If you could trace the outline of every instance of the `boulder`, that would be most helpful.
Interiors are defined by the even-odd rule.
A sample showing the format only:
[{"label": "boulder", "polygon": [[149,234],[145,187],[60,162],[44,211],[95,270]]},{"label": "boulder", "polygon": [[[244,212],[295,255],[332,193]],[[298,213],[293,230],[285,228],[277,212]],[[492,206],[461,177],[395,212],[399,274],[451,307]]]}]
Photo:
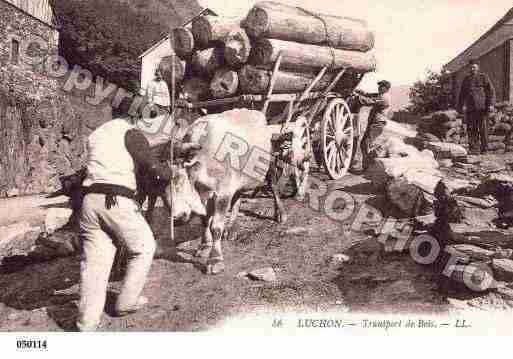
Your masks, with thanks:
[{"label": "boulder", "polygon": [[254,270],[249,272],[248,273],[247,275],[250,279],[263,281],[268,282],[273,282],[277,280],[276,272],[272,269],[274,268],[266,267],[268,268],[263,268]]},{"label": "boulder", "polygon": [[494,207],[499,203],[495,200],[482,198],[465,196],[454,196],[457,201],[463,202],[462,205],[465,206],[477,206],[477,207],[485,209]]},{"label": "boulder", "polygon": [[495,276],[498,280],[509,281],[513,281],[513,260],[509,259],[494,259],[492,262],[492,267],[494,271]]},{"label": "boulder", "polygon": [[44,225],[44,229],[47,234],[53,234],[57,230],[63,227],[67,224],[70,219],[72,215],[72,210],[68,208],[50,208],[47,213],[45,218]]},{"label": "boulder", "polygon": [[[406,177],[399,177],[398,179],[394,179],[389,182],[386,189],[387,198],[409,218],[424,215],[429,212],[430,204],[426,199],[424,193],[421,188],[414,183],[410,182]],[[419,179],[423,180],[425,176],[420,176]],[[420,181],[416,181],[417,184]]]},{"label": "boulder", "polygon": [[[410,178],[415,176],[419,181],[432,183],[435,177],[441,178],[441,173],[437,170],[438,166],[438,162],[428,155],[417,156],[411,156],[399,158],[377,158],[374,162],[366,171],[364,175],[375,183],[378,184],[383,184],[387,182],[391,179],[396,179],[408,173]],[[422,179],[423,174],[427,176],[425,179]]]},{"label": "boulder", "polygon": [[16,255],[26,254],[35,243],[41,232],[40,228],[32,226],[29,222],[19,222],[9,225],[0,227],[0,258]]},{"label": "boulder", "polygon": [[503,165],[494,161],[489,160],[485,160],[480,163],[480,167],[479,169],[481,173],[486,173],[484,174],[491,173],[501,172],[507,169],[507,168]]},{"label": "boulder", "polygon": [[418,138],[421,140],[429,142],[439,142],[441,141],[440,138],[439,138],[433,134],[428,132],[422,132],[424,133],[419,133],[417,137]]},{"label": "boulder", "polygon": [[9,197],[16,197],[20,195],[20,192],[18,188],[14,187],[14,188],[9,189],[6,194],[8,198]]},{"label": "boulder", "polygon": [[427,142],[426,148],[432,151],[437,159],[450,158],[455,158],[468,155],[466,149],[461,146],[457,144],[450,143],[444,142]]},{"label": "boulder", "polygon": [[451,245],[446,247],[446,252],[459,256],[464,257],[468,257],[475,260],[491,260],[495,254],[495,252],[490,250],[485,249],[475,245],[463,244],[458,244],[456,245]]},{"label": "boulder", "polygon": [[444,168],[451,168],[453,165],[453,161],[450,159],[443,159],[439,161],[440,166]]},{"label": "boulder", "polygon": [[484,290],[494,288],[495,281],[492,272],[489,267],[480,263],[471,263],[467,265],[450,265],[447,267],[442,275],[447,275],[452,280],[460,284],[462,284],[469,290],[480,292]]}]

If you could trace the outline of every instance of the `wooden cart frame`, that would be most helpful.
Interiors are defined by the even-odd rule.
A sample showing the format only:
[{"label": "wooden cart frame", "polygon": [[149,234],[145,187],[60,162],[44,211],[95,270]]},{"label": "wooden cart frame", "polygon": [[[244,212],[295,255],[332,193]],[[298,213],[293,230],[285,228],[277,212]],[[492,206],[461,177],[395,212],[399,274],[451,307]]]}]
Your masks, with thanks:
[{"label": "wooden cart frame", "polygon": [[[312,91],[328,70],[328,67],[322,68],[306,89],[301,93],[293,93],[277,94],[273,93],[276,76],[280,68],[282,56],[280,55],[274,65],[267,94],[263,95],[244,94],[232,97],[195,102],[177,101],[176,106],[192,109],[219,107],[230,105],[237,105],[261,110],[266,116],[269,124],[282,124],[281,134],[292,141],[301,141],[302,148],[300,152],[309,151],[313,153],[319,165],[323,166],[331,179],[340,179],[346,174],[350,167],[355,146],[355,133],[359,134],[356,117],[352,113],[346,97],[333,90],[349,68],[339,69],[337,74],[331,82],[323,91],[317,92]],[[304,162],[309,161],[312,156],[304,153],[292,153],[291,164],[298,167],[299,172],[309,171],[310,166],[305,166]],[[271,118],[267,114],[269,105],[274,102],[286,102],[287,106],[282,113]],[[307,145],[305,149],[304,140],[295,136],[286,136],[287,132],[293,132],[295,127],[306,124],[306,131]],[[353,88],[345,88],[349,93],[353,91],[363,76],[362,74],[356,74],[359,80]],[[299,148],[293,142],[289,148]],[[304,173],[297,173],[296,176],[304,176]]]}]

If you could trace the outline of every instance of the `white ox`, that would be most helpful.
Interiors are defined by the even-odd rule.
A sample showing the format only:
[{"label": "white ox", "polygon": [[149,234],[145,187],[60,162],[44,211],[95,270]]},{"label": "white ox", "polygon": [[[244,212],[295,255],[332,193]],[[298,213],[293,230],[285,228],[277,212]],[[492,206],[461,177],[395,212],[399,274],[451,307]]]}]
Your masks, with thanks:
[{"label": "white ox", "polygon": [[[239,109],[217,114],[204,116],[195,121],[189,128],[184,138],[184,144],[200,144],[201,148],[196,148],[187,154],[187,158],[176,165],[172,182],[167,188],[167,196],[172,190],[173,219],[177,221],[188,221],[192,214],[200,215],[205,226],[205,232],[196,255],[206,261],[206,270],[208,274],[216,274],[224,271],[224,266],[221,242],[233,225],[240,206],[240,195],[243,190],[256,188],[265,184],[269,185],[274,199],[276,220],[280,223],[286,221],[286,214],[278,192],[273,167],[271,138],[277,127],[267,126],[265,117],[261,112],[243,109]],[[227,218],[230,208],[232,208],[231,217]]]}]

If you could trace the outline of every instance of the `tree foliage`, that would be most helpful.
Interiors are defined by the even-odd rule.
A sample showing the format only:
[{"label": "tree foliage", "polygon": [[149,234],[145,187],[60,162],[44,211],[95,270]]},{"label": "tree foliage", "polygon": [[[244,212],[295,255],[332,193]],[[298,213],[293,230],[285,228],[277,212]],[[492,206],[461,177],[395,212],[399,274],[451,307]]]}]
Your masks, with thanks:
[{"label": "tree foliage", "polygon": [[410,90],[409,96],[411,105],[408,107],[408,111],[415,114],[424,115],[435,111],[447,109],[450,105],[450,90],[446,85],[445,79],[441,73],[430,70],[428,69],[425,80],[420,80],[414,83]]},{"label": "tree foliage", "polygon": [[195,0],[53,0],[54,8],[61,27],[60,36],[60,49],[61,53],[71,65],[79,65],[93,73],[129,90],[135,90],[138,86],[141,66],[139,56],[146,50],[164,37],[169,31],[171,27],[177,26],[197,12],[199,8]]}]

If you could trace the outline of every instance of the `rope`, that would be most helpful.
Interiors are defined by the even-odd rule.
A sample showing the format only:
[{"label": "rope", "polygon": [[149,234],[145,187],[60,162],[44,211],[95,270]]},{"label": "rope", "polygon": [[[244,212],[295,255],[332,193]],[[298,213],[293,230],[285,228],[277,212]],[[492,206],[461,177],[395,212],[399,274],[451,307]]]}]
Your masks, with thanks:
[{"label": "rope", "polygon": [[328,26],[324,18],[323,18],[318,14],[310,11],[301,7],[295,7],[299,10],[319,20],[323,25],[325,32],[325,41],[324,41],[328,48],[329,48],[332,59],[331,63],[329,66],[329,70],[331,70],[335,68],[335,54],[334,43],[331,41],[329,33]]}]

